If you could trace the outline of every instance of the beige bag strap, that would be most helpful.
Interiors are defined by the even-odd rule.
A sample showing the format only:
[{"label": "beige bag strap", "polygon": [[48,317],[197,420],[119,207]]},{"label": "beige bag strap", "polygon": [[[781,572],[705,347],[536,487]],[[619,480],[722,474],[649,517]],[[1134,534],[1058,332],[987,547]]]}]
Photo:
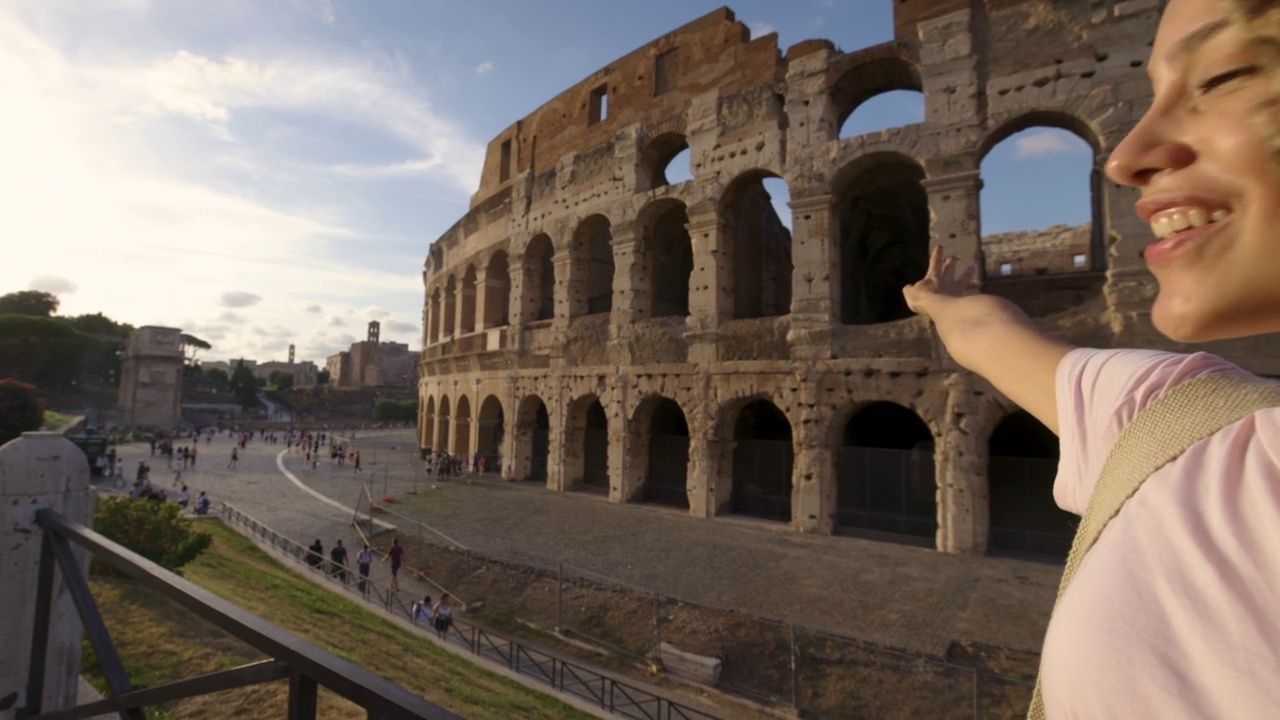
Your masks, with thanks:
[{"label": "beige bag strap", "polygon": [[[1107,458],[1068,555],[1057,597],[1059,602],[1085,555],[1095,542],[1107,524],[1150,475],[1182,454],[1193,445],[1259,410],[1280,405],[1280,384],[1243,372],[1230,371],[1204,374],[1176,386],[1150,403],[1124,428]],[[1046,720],[1038,676],[1027,720]]]}]

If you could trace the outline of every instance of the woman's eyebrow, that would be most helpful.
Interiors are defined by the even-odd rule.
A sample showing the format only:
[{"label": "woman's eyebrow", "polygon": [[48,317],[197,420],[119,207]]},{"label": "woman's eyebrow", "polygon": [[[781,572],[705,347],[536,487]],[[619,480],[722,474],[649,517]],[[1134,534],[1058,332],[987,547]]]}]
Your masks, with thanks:
[{"label": "woman's eyebrow", "polygon": [[1230,20],[1223,18],[1203,25],[1179,39],[1166,54],[1166,60],[1171,63],[1179,62],[1192,53],[1230,25]]}]

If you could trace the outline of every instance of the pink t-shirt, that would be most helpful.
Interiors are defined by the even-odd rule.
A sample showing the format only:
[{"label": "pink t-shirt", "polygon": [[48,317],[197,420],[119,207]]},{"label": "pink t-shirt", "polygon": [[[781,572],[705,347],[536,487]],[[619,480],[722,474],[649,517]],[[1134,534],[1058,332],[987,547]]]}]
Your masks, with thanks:
[{"label": "pink t-shirt", "polygon": [[[1280,408],[1261,411],[1194,445],[1178,459],[1153,474],[1112,519],[1084,560],[1053,616],[1045,638],[1041,672],[1048,718],[1280,718]],[[1163,391],[1200,374],[1234,368],[1228,361],[1203,353],[1184,355],[1151,351],[1080,349],[1067,354],[1056,371],[1056,394],[1062,454],[1053,494],[1059,506],[1082,515],[1102,467],[1123,426]]]}]

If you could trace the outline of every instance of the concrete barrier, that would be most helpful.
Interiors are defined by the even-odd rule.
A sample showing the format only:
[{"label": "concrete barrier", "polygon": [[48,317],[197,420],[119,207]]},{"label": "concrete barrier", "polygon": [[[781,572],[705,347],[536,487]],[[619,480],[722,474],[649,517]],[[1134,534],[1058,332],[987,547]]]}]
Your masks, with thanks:
[{"label": "concrete barrier", "polygon": [[703,656],[683,651],[668,643],[662,642],[660,646],[660,652],[661,660],[664,671],[677,677],[709,686],[713,686],[718,682],[723,664],[720,658]]}]

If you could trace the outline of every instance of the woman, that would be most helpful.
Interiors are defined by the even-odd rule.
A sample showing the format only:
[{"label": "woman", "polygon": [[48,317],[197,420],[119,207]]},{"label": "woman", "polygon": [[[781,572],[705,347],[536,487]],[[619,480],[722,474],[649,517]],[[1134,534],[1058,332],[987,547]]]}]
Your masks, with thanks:
[{"label": "woman", "polygon": [[[1045,639],[1040,674],[1048,718],[1270,717],[1280,704],[1280,407],[1255,413],[1198,443],[1151,475],[1104,530],[1055,608]],[[1106,170],[1111,181],[1140,190],[1136,211],[1154,230],[1143,257],[1160,285],[1151,318],[1159,332],[1178,342],[1191,343],[1280,332],[1280,167],[1273,152],[1275,80],[1269,42],[1257,41],[1270,20],[1243,19],[1228,0],[1170,0],[1161,20],[1148,67],[1154,93],[1152,105],[1126,139],[1112,151]],[[935,250],[927,277],[903,290],[911,309],[930,317],[955,361],[981,376],[1060,435],[1062,451],[1054,498],[1063,508],[1081,515],[1119,431],[1156,397],[1199,374],[1235,369],[1220,357],[1147,351],[1078,349],[1040,334],[1022,312],[1006,301],[985,295],[963,295],[973,269],[956,276],[956,260]]]}]

